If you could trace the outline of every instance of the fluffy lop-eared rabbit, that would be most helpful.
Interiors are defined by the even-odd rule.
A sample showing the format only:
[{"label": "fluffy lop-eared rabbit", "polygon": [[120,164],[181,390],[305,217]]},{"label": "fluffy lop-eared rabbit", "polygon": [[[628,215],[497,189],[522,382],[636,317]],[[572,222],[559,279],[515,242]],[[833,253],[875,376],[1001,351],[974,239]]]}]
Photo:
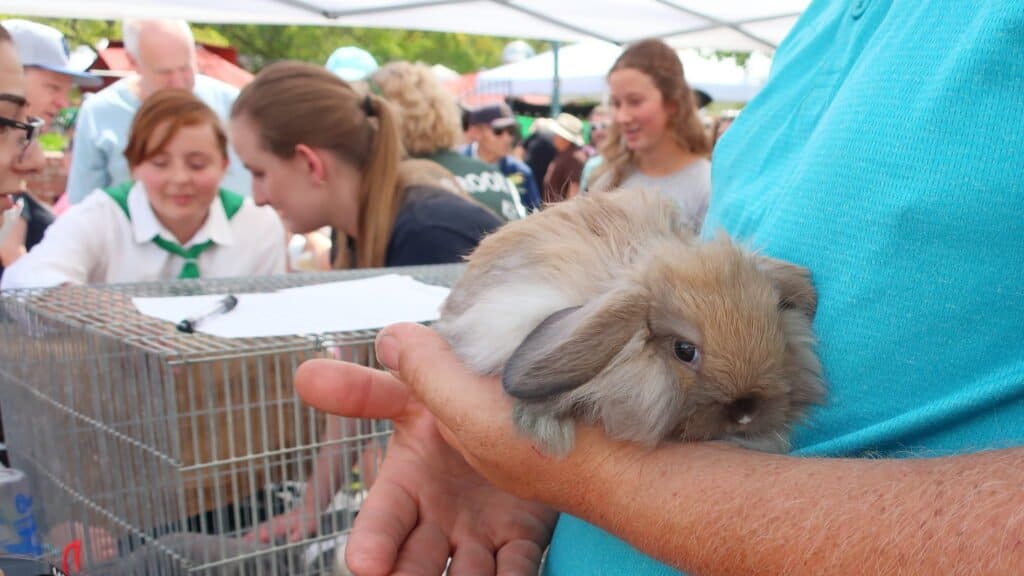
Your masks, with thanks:
[{"label": "fluffy lop-eared rabbit", "polygon": [[485,239],[470,256],[465,272],[452,289],[435,327],[466,365],[480,375],[501,375],[504,390],[515,399],[514,423],[550,455],[566,455],[574,445],[574,420],[602,424],[611,437],[653,445],[665,440],[727,440],[749,448],[774,452],[788,451],[790,429],[810,405],[823,401],[824,390],[811,327],[817,300],[806,269],[742,249],[724,236],[702,243],[683,222],[674,202],[655,191],[622,190],[576,198],[550,207],[521,221],[511,222]]}]

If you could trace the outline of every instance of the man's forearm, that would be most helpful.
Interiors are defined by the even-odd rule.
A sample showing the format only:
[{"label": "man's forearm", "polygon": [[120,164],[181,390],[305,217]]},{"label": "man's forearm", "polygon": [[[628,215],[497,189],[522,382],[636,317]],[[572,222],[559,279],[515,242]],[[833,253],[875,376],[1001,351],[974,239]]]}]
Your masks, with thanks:
[{"label": "man's forearm", "polygon": [[583,491],[577,481],[574,491],[557,496],[560,507],[629,541],[646,553],[695,574],[1018,574],[1024,564],[1024,448],[939,459],[876,460],[862,459],[806,459],[762,454],[716,444],[683,444],[645,453],[641,447],[617,446],[613,455],[590,459]]}]

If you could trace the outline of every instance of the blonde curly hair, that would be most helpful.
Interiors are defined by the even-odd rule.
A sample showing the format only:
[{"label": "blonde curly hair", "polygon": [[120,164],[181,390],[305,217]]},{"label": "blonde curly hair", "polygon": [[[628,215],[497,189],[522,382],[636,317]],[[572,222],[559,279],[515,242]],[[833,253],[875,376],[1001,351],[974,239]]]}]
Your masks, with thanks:
[{"label": "blonde curly hair", "polygon": [[381,67],[369,77],[369,88],[389,101],[399,113],[399,122],[402,142],[407,152],[412,156],[426,156],[455,147],[460,141],[462,135],[460,110],[454,98],[442,85],[430,67],[424,64],[396,61]]}]

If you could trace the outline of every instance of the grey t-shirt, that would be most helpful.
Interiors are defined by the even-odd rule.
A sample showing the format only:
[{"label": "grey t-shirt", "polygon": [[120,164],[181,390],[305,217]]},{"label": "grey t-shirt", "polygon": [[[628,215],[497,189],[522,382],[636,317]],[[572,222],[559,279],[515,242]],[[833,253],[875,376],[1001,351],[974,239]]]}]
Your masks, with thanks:
[{"label": "grey t-shirt", "polygon": [[652,177],[636,171],[622,181],[621,187],[649,189],[657,190],[675,200],[679,206],[683,219],[690,222],[694,232],[700,232],[707,210],[711,194],[710,161],[700,158],[679,170],[663,176]]},{"label": "grey t-shirt", "polygon": [[[635,171],[624,179],[619,187],[656,190],[670,197],[678,203],[683,220],[688,222],[696,234],[700,232],[708,207],[711,191],[711,163],[702,157],[677,171],[663,176],[654,177]],[[601,181],[611,176],[607,173],[591,188],[602,189]]]}]

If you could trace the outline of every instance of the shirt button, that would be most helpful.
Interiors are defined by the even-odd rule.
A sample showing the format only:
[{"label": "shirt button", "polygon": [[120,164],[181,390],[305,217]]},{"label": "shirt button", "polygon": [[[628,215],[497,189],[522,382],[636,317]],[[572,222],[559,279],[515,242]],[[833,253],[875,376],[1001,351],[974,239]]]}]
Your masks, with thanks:
[{"label": "shirt button", "polygon": [[851,18],[856,19],[860,18],[865,11],[867,7],[871,0],[854,0],[850,10],[850,14]]}]

